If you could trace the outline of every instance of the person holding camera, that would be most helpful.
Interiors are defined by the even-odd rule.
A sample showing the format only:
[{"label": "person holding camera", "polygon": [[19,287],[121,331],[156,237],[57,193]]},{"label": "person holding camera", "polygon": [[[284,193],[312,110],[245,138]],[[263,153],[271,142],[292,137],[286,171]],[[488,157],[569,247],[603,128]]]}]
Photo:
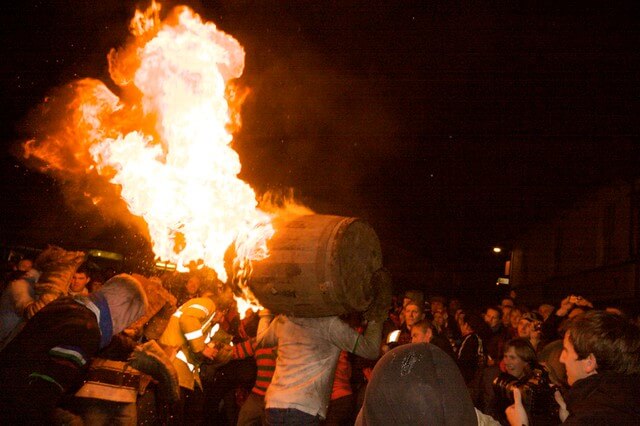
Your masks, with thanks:
[{"label": "person holding camera", "polygon": [[541,325],[542,334],[541,339],[547,342],[563,338],[568,321],[576,316],[593,308],[592,303],[584,297],[577,295],[569,295],[562,300],[559,308],[554,311]]},{"label": "person holding camera", "polygon": [[[599,425],[611,423],[622,425],[640,425],[640,329],[622,316],[604,311],[592,310],[576,316],[569,324],[564,337],[560,362],[566,366],[569,388],[563,395],[556,391],[555,398],[558,404],[560,421],[568,425]],[[510,425],[530,425],[530,420],[522,401],[522,394],[519,389],[514,389],[514,404],[507,408],[505,413]]]},{"label": "person holding camera", "polygon": [[500,365],[500,369],[483,378],[484,397],[482,404],[483,411],[504,424],[508,424],[504,413],[506,408],[514,402],[513,392],[515,388],[524,390],[526,397],[523,403],[532,418],[535,418],[535,424],[549,424],[549,407],[553,402],[553,394],[551,389],[548,385],[548,376],[543,367],[539,365],[535,351],[528,339],[522,338],[511,339],[505,346],[503,360]]},{"label": "person holding camera", "polygon": [[542,338],[542,326],[543,318],[538,312],[527,312],[520,317],[517,328],[517,337],[528,340],[531,345],[537,353],[543,348],[546,342]]}]

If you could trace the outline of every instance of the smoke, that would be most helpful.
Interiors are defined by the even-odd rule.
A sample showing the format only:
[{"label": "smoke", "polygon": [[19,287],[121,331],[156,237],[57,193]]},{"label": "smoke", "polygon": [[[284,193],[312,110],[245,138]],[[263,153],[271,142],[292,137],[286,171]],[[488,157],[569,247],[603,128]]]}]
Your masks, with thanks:
[{"label": "smoke", "polygon": [[[330,210],[348,206],[352,209],[368,197],[361,188],[370,185],[371,178],[386,162],[402,142],[383,87],[379,87],[375,69],[354,67],[362,53],[353,38],[358,32],[348,32],[350,19],[341,17],[339,13],[354,13],[329,5],[321,7],[329,16],[333,8],[337,14],[320,27],[309,6],[280,6],[270,2],[223,2],[219,9],[210,13],[213,19],[223,15],[220,26],[235,35],[246,49],[246,67],[240,82],[252,90],[242,109],[243,127],[234,139],[234,148],[240,155],[243,166],[241,176],[260,192],[295,187],[299,199],[306,199],[317,210],[321,205]],[[331,19],[345,22],[345,27],[334,27]],[[355,47],[351,53],[344,47],[350,45]]]}]

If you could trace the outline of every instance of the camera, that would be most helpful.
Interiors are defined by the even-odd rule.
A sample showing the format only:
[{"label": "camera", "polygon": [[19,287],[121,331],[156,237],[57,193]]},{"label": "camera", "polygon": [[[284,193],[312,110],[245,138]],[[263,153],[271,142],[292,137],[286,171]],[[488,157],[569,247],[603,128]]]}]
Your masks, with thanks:
[{"label": "camera", "polygon": [[550,381],[548,371],[542,366],[538,365],[531,372],[522,379],[518,379],[511,375],[506,373],[499,374],[493,382],[493,388],[497,398],[503,401],[505,405],[510,405],[514,403],[513,389],[517,388],[520,390],[524,407],[532,424],[536,425],[541,424],[549,424],[550,419],[557,421],[558,417],[558,406],[554,398],[554,393],[557,387]]}]

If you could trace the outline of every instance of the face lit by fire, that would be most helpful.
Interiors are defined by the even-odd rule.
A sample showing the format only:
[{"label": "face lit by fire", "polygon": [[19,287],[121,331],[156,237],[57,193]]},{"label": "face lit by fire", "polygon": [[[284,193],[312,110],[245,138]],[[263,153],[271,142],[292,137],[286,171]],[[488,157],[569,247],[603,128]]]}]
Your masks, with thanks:
[{"label": "face lit by fire", "polygon": [[197,293],[200,287],[201,282],[199,278],[195,276],[191,276],[188,280],[185,285],[185,288],[188,294],[193,295]]},{"label": "face lit by fire", "polygon": [[76,293],[83,291],[90,280],[86,273],[82,272],[75,272],[71,280],[69,290]]},{"label": "face lit by fire", "polygon": [[563,348],[559,359],[561,363],[565,365],[567,376],[567,383],[571,386],[577,381],[597,373],[597,363],[593,354],[589,354],[586,358],[580,359],[570,338],[570,332],[566,332],[563,341]]},{"label": "face lit by fire", "polygon": [[405,320],[406,324],[409,329],[417,322],[423,319],[423,315],[422,311],[419,306],[414,303],[409,303],[404,310],[405,316]]},{"label": "face lit by fire", "polygon": [[505,352],[503,358],[507,372],[513,376],[517,378],[521,378],[525,375],[527,364],[523,359],[518,356],[514,347],[510,346]]},{"label": "face lit by fire", "polygon": [[518,337],[523,338],[529,338],[533,329],[533,323],[527,319],[521,318],[518,323],[517,330]]},{"label": "face lit by fire", "polygon": [[512,328],[517,330],[520,319],[522,315],[522,312],[517,308],[513,308],[509,314],[510,324]]},{"label": "face lit by fire", "polygon": [[425,332],[420,326],[416,326],[411,328],[411,343],[429,343],[433,337],[433,333],[431,329],[427,328]]},{"label": "face lit by fire", "polygon": [[431,311],[433,312],[437,311],[441,312],[445,310],[443,302],[442,302],[438,300],[435,300],[430,302]]},{"label": "face lit by fire", "polygon": [[490,308],[486,310],[485,316],[484,318],[486,323],[492,328],[493,328],[497,327],[500,323],[501,319],[500,317],[500,313],[495,309]]},{"label": "face lit by fire", "polygon": [[433,313],[433,320],[432,322],[435,327],[439,329],[443,329],[445,325],[445,316],[443,312],[437,311]]}]

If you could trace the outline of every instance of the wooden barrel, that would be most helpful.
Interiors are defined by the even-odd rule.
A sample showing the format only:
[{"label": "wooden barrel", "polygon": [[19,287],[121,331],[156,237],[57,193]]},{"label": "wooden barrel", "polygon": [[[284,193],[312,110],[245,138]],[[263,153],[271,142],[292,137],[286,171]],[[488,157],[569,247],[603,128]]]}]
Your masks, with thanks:
[{"label": "wooden barrel", "polygon": [[373,299],[370,280],[373,273],[382,267],[382,256],[379,240],[372,227],[360,219],[328,215],[305,215],[274,221],[275,234],[268,243],[269,257],[259,262],[254,262],[248,285],[263,306],[274,312],[304,317],[320,317],[366,310]]}]

